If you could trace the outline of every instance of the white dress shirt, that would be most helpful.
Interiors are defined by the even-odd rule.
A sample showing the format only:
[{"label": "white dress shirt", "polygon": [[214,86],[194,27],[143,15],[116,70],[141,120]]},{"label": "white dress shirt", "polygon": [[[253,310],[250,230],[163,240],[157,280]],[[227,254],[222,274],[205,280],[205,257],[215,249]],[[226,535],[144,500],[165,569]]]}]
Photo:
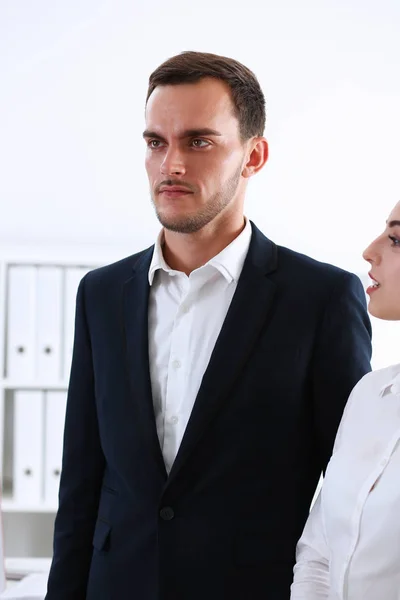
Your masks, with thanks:
[{"label": "white dress shirt", "polygon": [[250,223],[246,218],[246,225],[237,238],[209,262],[187,275],[169,268],[163,257],[162,251],[163,231],[158,237],[149,271],[150,292],[148,317],[150,374],[155,415],[158,435],[167,471],[171,469],[181,442],[204,374],[235,291],[249,247],[252,232]]},{"label": "white dress shirt", "polygon": [[297,561],[290,600],[400,600],[400,364],[391,367],[367,374],[355,387],[350,397],[339,428],[332,457],[329,463],[321,492],[312,510],[297,548]]}]

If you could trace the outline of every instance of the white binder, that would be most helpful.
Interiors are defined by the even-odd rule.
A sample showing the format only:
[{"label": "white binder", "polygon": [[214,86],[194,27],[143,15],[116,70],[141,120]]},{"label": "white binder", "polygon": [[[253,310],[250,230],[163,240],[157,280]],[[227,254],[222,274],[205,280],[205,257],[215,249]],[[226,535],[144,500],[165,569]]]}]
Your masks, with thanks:
[{"label": "white binder", "polygon": [[13,493],[15,502],[32,505],[41,503],[43,499],[42,489],[43,475],[43,422],[44,418],[43,407],[43,393],[39,391],[30,391],[20,390],[15,392],[14,401],[14,444]]},{"label": "white binder", "polygon": [[34,334],[35,312],[35,268],[31,266],[18,266],[10,266],[8,273],[8,293],[7,304],[8,312],[6,376],[11,379],[30,380],[34,378]]},{"label": "white binder", "polygon": [[66,402],[67,395],[65,391],[47,391],[45,399],[45,439],[44,482],[44,498],[47,505],[58,506],[58,495],[62,460],[63,438],[65,418]]},{"label": "white binder", "polygon": [[71,365],[74,335],[76,297],[78,286],[80,281],[89,269],[81,267],[71,267],[66,269],[65,274],[65,295],[64,318],[64,360],[63,379],[68,380],[69,378]]},{"label": "white binder", "polygon": [[39,381],[48,381],[53,382],[61,379],[61,345],[62,323],[62,271],[61,267],[42,266],[36,268],[36,350],[35,354],[36,364],[36,375]]}]

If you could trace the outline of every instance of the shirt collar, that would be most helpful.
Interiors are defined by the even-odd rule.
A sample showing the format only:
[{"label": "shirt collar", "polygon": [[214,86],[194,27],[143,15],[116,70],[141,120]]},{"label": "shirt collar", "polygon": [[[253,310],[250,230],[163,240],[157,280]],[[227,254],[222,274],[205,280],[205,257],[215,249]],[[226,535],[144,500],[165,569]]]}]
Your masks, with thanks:
[{"label": "shirt collar", "polygon": [[237,282],[241,274],[244,262],[249,249],[252,232],[250,221],[245,216],[245,226],[241,233],[226,247],[217,255],[207,263],[217,268],[229,283],[233,281]]},{"label": "shirt collar", "polygon": [[380,396],[383,397],[385,393],[389,391],[395,395],[400,396],[400,364],[392,366],[392,378],[386,383],[382,387],[380,391]]},{"label": "shirt collar", "polygon": [[[228,282],[235,281],[239,279],[251,240],[252,230],[250,221],[245,216],[245,226],[241,233],[225,248],[216,256],[211,259],[207,264],[216,268],[225,278]],[[156,270],[160,269],[174,276],[177,272],[170,268],[163,257],[162,247],[164,238],[163,230],[161,230],[156,241],[148,275],[150,287],[153,283],[154,277]]]},{"label": "shirt collar", "polygon": [[155,272],[160,269],[164,270],[172,275],[174,272],[167,264],[164,259],[162,249],[163,244],[164,240],[164,233],[162,229],[157,238],[154,248],[153,256],[150,264],[148,276],[150,286],[152,285],[154,278]]}]

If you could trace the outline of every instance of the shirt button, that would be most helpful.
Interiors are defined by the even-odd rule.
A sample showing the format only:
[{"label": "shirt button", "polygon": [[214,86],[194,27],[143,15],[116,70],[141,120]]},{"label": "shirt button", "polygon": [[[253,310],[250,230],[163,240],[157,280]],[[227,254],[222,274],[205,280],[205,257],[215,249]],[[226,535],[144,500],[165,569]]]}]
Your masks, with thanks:
[{"label": "shirt button", "polygon": [[170,422],[175,425],[178,423],[179,419],[177,416],[173,416],[172,418],[171,416]]},{"label": "shirt button", "polygon": [[163,520],[168,521],[172,520],[174,517],[174,510],[170,507],[163,507],[160,511],[160,516]]},{"label": "shirt button", "polygon": [[184,304],[181,308],[181,312],[184,314],[187,314],[189,311],[190,310],[189,306],[185,305]]},{"label": "shirt button", "polygon": [[172,366],[176,369],[180,368],[181,366],[181,362],[178,360],[174,360],[172,364]]}]

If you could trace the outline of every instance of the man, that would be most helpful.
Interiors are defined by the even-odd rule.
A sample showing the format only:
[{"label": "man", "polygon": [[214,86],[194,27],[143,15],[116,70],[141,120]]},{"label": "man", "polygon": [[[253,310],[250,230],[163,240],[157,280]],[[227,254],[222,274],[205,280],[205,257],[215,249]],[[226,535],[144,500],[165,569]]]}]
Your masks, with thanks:
[{"label": "man", "polygon": [[163,229],[154,247],[86,275],[78,289],[75,340],[67,409],[59,509],[55,529],[54,555],[46,600],[226,600],[289,599],[295,550],[321,470],[326,467],[342,411],[352,387],[370,368],[370,329],[362,286],[355,276],[276,245],[243,216],[243,204],[248,180],[264,166],[269,150],[263,134],[265,121],[264,97],[255,77],[246,67],[231,59],[203,53],[186,52],[167,61],[151,74],[146,109],[146,165],[154,206]]}]

